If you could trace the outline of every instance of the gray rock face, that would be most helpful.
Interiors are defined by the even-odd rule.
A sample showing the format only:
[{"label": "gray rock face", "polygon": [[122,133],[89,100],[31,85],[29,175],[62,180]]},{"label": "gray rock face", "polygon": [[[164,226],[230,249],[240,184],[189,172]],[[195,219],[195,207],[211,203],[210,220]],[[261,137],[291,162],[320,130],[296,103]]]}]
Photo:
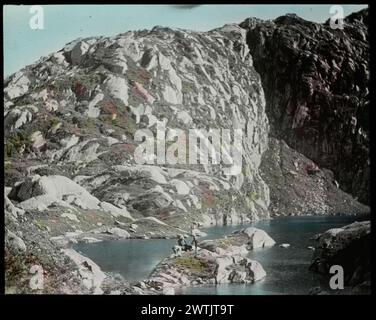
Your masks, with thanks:
[{"label": "gray rock face", "polygon": [[343,267],[345,279],[345,285],[354,286],[370,281],[370,274],[371,270],[370,265],[371,225],[369,220],[362,222],[356,222],[341,228],[330,229],[317,237],[317,242],[316,249],[313,254],[312,262],[310,269],[319,273],[328,274],[329,270],[332,265],[339,265]]},{"label": "gray rock face", "polygon": [[[157,27],[150,31],[129,32],[108,38],[91,38],[74,41],[55,53],[9,77],[5,86],[5,99],[7,119],[6,145],[8,157],[21,168],[28,161],[33,161],[33,167],[49,164],[32,172],[19,170],[24,176],[30,173],[30,180],[36,172],[44,176],[40,180],[57,179],[43,175],[66,176],[84,189],[80,191],[70,182],[69,204],[84,209],[92,209],[97,206],[96,201],[85,202],[90,198],[113,206],[108,211],[117,216],[119,210],[128,210],[132,217],[140,218],[150,216],[177,221],[176,215],[184,217],[189,212],[194,212],[202,223],[240,223],[261,218],[268,218],[269,192],[258,171],[262,155],[267,146],[268,122],[265,112],[265,100],[259,76],[253,68],[243,29],[236,25],[227,26],[203,33]],[[188,139],[189,130],[230,130],[232,139],[236,128],[243,132],[242,147],[242,168],[234,175],[224,171],[231,167],[222,161],[218,164],[157,163],[156,159],[143,158],[148,163],[139,163],[135,156],[142,144],[135,136],[136,130],[143,129],[155,136],[161,128],[165,129],[167,138],[171,136],[176,128],[183,131]],[[21,201],[25,210],[46,210],[56,198],[47,195],[52,189],[42,192],[37,190],[38,184],[23,182],[11,194],[11,199]],[[230,155],[236,151],[223,139],[223,149]],[[256,202],[249,198],[250,192],[259,195]],[[22,79],[23,89],[18,91]]]},{"label": "gray rock face", "polygon": [[369,203],[369,114],[370,110],[369,95],[369,57],[368,8],[356,13],[352,14],[345,19],[345,26],[343,30],[331,29],[329,22],[322,24],[310,22],[293,15],[282,16],[272,21],[264,21],[249,19],[240,24],[247,32],[247,41],[256,69],[262,78],[266,99],[266,110],[271,126],[271,135],[284,140],[292,147],[314,161],[320,166],[332,170],[342,189],[358,197],[361,202]]}]

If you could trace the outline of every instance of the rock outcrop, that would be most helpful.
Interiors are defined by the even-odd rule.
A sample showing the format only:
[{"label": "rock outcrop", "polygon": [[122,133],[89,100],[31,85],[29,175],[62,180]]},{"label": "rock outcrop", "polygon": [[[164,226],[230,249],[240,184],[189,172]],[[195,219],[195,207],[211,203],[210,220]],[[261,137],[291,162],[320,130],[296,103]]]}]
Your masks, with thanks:
[{"label": "rock outcrop", "polygon": [[371,225],[369,220],[362,222],[356,222],[341,228],[331,229],[316,237],[316,249],[313,255],[310,270],[324,274],[329,274],[330,267],[334,265],[338,265],[342,267],[344,272],[344,282],[345,286],[354,287],[367,287],[370,291],[371,271],[370,259],[371,255]]},{"label": "rock outcrop", "polygon": [[240,24],[247,32],[247,42],[257,71],[261,76],[266,98],[266,110],[271,126],[271,135],[279,139],[284,139],[288,145],[323,167],[332,170],[342,189],[358,197],[360,201],[368,204],[370,176],[369,139],[370,108],[369,97],[369,79],[370,75],[369,60],[368,8],[344,18],[344,30],[331,28],[329,21],[323,24],[307,21],[293,14],[280,17],[272,21],[263,21],[256,19],[248,19]]},{"label": "rock outcrop", "polygon": [[[218,223],[223,224],[240,223],[268,217],[269,190],[258,174],[262,154],[267,147],[268,123],[265,113],[265,100],[259,76],[252,66],[252,59],[246,44],[245,31],[237,25],[229,25],[204,33],[156,27],[150,31],[129,32],[110,38],[99,37],[78,40],[5,80],[6,155],[9,162],[6,172],[6,184],[13,189],[9,196],[11,200],[18,201],[25,210],[47,210],[52,204],[80,209],[96,209],[136,219],[151,216],[176,224],[187,218],[187,212],[194,212],[190,219],[206,224]],[[205,147],[188,137],[191,130],[216,130],[223,135],[223,130],[228,130],[230,140],[222,139],[222,146],[212,154],[220,160],[205,163]],[[224,159],[239,154],[234,143],[236,128],[242,132],[241,153],[241,165],[234,175]],[[171,163],[164,158],[172,145],[180,163]],[[145,133],[150,139],[152,154],[143,153]],[[188,163],[192,156],[187,151],[198,150],[199,164]],[[252,192],[258,195],[257,202],[248,197]],[[184,134],[184,139],[176,135],[177,129]],[[168,145],[159,147],[166,140]]]},{"label": "rock outcrop", "polygon": [[174,254],[167,258],[161,261],[153,271],[146,283],[151,287],[161,294],[172,291],[177,292],[181,286],[209,284],[240,283],[253,283],[262,279],[266,276],[266,272],[259,262],[246,257],[249,251],[258,248],[272,246],[276,243],[265,231],[251,227],[245,229],[237,230],[232,234],[223,238],[212,240],[204,240],[199,243],[197,251],[189,251],[176,255]]}]

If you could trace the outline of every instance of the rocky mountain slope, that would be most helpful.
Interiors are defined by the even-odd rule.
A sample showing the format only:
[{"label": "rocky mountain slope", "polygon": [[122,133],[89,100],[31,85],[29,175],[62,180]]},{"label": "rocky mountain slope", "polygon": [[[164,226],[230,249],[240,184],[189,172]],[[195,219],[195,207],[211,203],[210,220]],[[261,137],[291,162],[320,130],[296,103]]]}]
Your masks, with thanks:
[{"label": "rocky mountain slope", "polygon": [[[164,220],[170,218],[178,221],[184,219],[188,213],[198,211],[206,213],[206,222],[226,220],[236,222],[268,216],[269,193],[258,173],[261,156],[267,146],[268,122],[264,111],[265,100],[258,74],[253,69],[245,40],[245,31],[234,25],[204,33],[197,33],[159,28],[148,31],[130,32],[111,38],[94,38],[79,40],[10,77],[5,85],[5,121],[7,166],[6,185],[13,188],[8,196],[26,210],[46,210],[54,203],[69,210],[77,207],[81,210],[98,210],[133,220],[151,216]],[[238,175],[223,174],[223,162],[217,165],[168,164],[162,165],[151,159],[145,164],[136,163],[134,156],[135,150],[142,142],[134,140],[137,129],[146,129],[156,137],[158,128],[166,129],[166,134],[173,137],[175,129],[185,130],[188,139],[188,129],[208,130],[213,129],[241,129],[246,133],[243,142],[243,167]],[[229,153],[233,153],[229,144],[221,146]],[[176,144],[173,139],[167,141],[167,146]],[[251,201],[250,193],[255,195]]]},{"label": "rocky mountain slope", "polygon": [[[267,146],[268,123],[265,111],[265,100],[259,76],[253,68],[245,39],[245,31],[235,24],[205,33],[198,33],[157,27],[150,31],[129,32],[110,38],[91,38],[74,41],[58,52],[47,57],[9,77],[5,83],[5,200],[17,209],[7,210],[7,216],[13,223],[7,227],[7,239],[12,237],[11,232],[16,230],[22,242],[23,227],[31,223],[41,230],[57,246],[64,247],[78,241],[96,241],[100,239],[138,237],[175,237],[177,233],[188,232],[190,223],[213,224],[241,223],[261,218],[268,218],[269,190],[258,174],[261,156]],[[146,129],[154,136],[164,129],[172,136],[175,129],[188,130],[229,129],[232,136],[235,128],[244,131],[242,165],[240,174],[232,175],[225,172],[230,167],[223,164],[159,164],[152,159],[143,165],[136,161],[134,156],[136,148],[143,143],[134,139],[138,129]],[[231,155],[237,150],[224,140],[220,151]],[[169,139],[168,146],[180,145],[185,141]],[[184,152],[195,145],[183,147]],[[26,243],[26,251],[31,249]]]},{"label": "rocky mountain slope", "polygon": [[369,146],[369,80],[370,76],[369,59],[368,8],[344,18],[344,29],[332,29],[328,21],[324,24],[310,22],[293,15],[282,16],[272,21],[261,21],[257,19],[248,19],[240,24],[247,32],[247,40],[256,70],[261,76],[266,98],[266,112],[270,121],[272,136],[286,141],[289,146],[316,162],[319,166],[332,170],[342,190],[352,194],[365,204],[369,202],[370,165]]},{"label": "rocky mountain slope", "polygon": [[271,216],[275,217],[289,215],[311,215],[320,214],[325,215],[348,214],[364,214],[369,212],[369,207],[357,201],[349,194],[340,189],[339,184],[334,177],[333,172],[325,168],[315,168],[312,161],[297,151],[287,145],[285,141],[270,137],[269,140],[268,150],[264,153],[260,169],[261,176],[270,188],[270,203],[269,210]]},{"label": "rocky mountain slope", "polygon": [[[361,98],[367,87],[355,88],[352,81],[357,78],[352,71],[326,93],[317,86],[329,105],[339,107],[333,124],[326,113],[320,113],[321,125],[316,128],[331,138],[333,157],[326,157],[307,139],[296,145],[296,126],[313,131],[317,118],[300,118],[302,100],[309,107],[319,105],[325,110],[335,113],[334,108],[326,108],[305,91],[301,81],[296,87],[283,77],[288,69],[275,74],[277,54],[289,59],[295,55],[285,53],[285,41],[273,43],[280,48],[274,52],[268,34],[274,30],[287,30],[283,38],[291,37],[292,19],[298,21],[299,28],[309,35],[316,28],[328,31],[328,27],[304,22],[295,17],[286,16],[269,23],[252,19],[206,32],[196,32],[158,27],[148,30],[129,32],[113,37],[95,37],[75,40],[58,51],[6,78],[4,89],[6,260],[8,264],[6,278],[10,292],[39,292],[38,279],[45,277],[50,285],[44,287],[45,292],[104,292],[102,284],[118,287],[126,293],[143,292],[97,270],[95,265],[67,247],[79,241],[90,242],[108,239],[174,237],[178,234],[189,232],[189,225],[234,224],[269,218],[274,215],[309,214],[365,213],[369,210],[339,188],[351,191],[357,186],[363,200],[366,196],[368,144]],[[189,152],[199,147],[187,137],[192,130],[229,129],[230,136],[210,158],[222,158],[220,163],[188,164]],[[356,61],[366,55],[365,40],[356,38],[355,31],[349,31],[353,38],[343,39],[337,45]],[[276,122],[276,116],[285,96],[282,85],[290,86],[292,113],[281,122]],[[354,165],[350,168],[348,154],[333,145],[345,146],[348,140],[359,159],[356,163],[364,169],[363,173]],[[307,52],[326,64],[325,59],[318,56],[321,46],[302,49],[293,44],[300,58]],[[240,154],[242,162],[240,171],[233,174],[228,171],[232,166],[223,161]],[[153,152],[137,158],[138,150],[145,145],[142,134],[152,138],[149,146]],[[334,172],[321,168],[313,176],[306,171],[311,159]],[[359,117],[350,135],[347,116],[353,115],[356,105]],[[232,142],[237,128],[242,131],[241,153]],[[156,162],[168,154],[179,163]],[[355,175],[353,187],[347,183],[349,171]],[[61,268],[68,255],[71,263],[64,272]],[[35,276],[36,285],[30,287],[30,274]],[[271,118],[273,138],[269,140],[269,122]],[[339,126],[346,128],[335,135],[333,130]],[[347,18],[353,23],[363,24],[354,18]],[[280,83],[273,90],[272,80]],[[349,99],[342,93],[349,89]],[[326,78],[334,71],[328,68]],[[164,149],[161,140],[167,141]],[[63,281],[60,274],[67,274]]]}]

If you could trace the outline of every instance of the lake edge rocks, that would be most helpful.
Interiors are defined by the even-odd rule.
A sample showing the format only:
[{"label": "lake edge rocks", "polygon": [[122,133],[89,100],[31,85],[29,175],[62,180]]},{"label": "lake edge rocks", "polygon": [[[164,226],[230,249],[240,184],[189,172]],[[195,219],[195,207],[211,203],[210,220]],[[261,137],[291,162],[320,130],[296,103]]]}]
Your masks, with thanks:
[{"label": "lake edge rocks", "polygon": [[253,226],[235,231],[230,235],[221,238],[209,240],[204,240],[198,243],[198,252],[192,251],[183,252],[180,256],[174,254],[162,260],[151,273],[149,278],[144,282],[161,293],[168,292],[178,292],[182,286],[213,285],[228,283],[241,283],[250,284],[261,280],[267,275],[265,270],[259,262],[246,257],[249,251],[258,248],[264,248],[274,246],[275,242],[266,232]]},{"label": "lake edge rocks", "polygon": [[[338,266],[343,269],[345,291],[337,290],[337,294],[370,294],[371,290],[371,266],[370,262],[371,256],[371,223],[368,219],[367,221],[355,222],[340,228],[336,228],[330,229],[321,234],[318,234],[315,238],[315,249],[313,253],[311,265],[309,269],[314,272],[329,276],[333,275],[330,271],[332,266]],[[315,295],[323,291],[327,294],[333,294],[333,290],[325,291],[321,289],[315,291]]]}]

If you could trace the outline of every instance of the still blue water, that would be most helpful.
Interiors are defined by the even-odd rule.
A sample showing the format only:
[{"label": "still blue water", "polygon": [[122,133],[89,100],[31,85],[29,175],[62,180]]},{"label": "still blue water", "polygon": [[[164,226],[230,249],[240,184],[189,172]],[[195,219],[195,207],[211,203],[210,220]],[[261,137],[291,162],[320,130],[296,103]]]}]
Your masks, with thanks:
[{"label": "still blue water", "polygon": [[[252,284],[239,284],[191,287],[186,287],[180,292],[184,294],[235,295],[308,294],[310,288],[321,285],[326,286],[326,281],[320,276],[308,270],[313,252],[306,247],[313,245],[312,236],[332,228],[343,226],[359,219],[344,216],[328,217],[311,216],[307,217],[287,217],[264,221],[259,221],[250,225],[265,230],[278,244],[273,247],[254,250],[249,253],[249,258],[259,261],[267,273],[266,279]],[[90,244],[77,244],[74,248],[84,255],[90,258],[100,266],[103,271],[118,273],[130,282],[145,279],[157,264],[164,258],[170,255],[172,246],[176,244],[176,240],[163,239],[151,240],[132,239],[130,240],[106,241]],[[203,230],[208,234],[207,239],[222,237],[231,233],[235,230],[246,226],[214,226]],[[283,243],[290,243],[290,248],[282,248],[277,245]]]}]

